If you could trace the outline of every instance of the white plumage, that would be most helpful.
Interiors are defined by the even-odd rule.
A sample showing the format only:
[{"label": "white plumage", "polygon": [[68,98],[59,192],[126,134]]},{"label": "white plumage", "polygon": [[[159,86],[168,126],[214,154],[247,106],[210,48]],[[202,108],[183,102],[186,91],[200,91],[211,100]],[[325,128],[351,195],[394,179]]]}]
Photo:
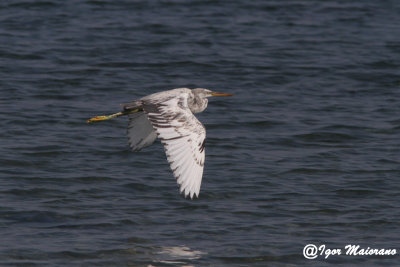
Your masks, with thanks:
[{"label": "white plumage", "polygon": [[206,134],[205,128],[197,119],[193,114],[203,111],[207,106],[209,96],[229,96],[232,94],[220,93],[216,93],[206,89],[200,88],[195,89],[181,88],[171,90],[153,94],[123,105],[124,111],[107,116],[101,116],[90,119],[88,122],[103,120],[123,115],[129,115],[128,136],[129,144],[133,151],[137,151],[152,144],[158,136],[164,147],[168,161],[180,188],[180,192],[191,198],[199,195],[203,172],[205,156],[205,150],[204,145]]}]

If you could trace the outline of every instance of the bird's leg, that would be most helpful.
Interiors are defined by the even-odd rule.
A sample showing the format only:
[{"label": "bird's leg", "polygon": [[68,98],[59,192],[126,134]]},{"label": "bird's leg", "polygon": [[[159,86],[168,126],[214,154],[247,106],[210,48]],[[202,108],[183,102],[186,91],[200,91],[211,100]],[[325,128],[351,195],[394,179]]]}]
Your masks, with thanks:
[{"label": "bird's leg", "polygon": [[125,115],[130,115],[128,114],[134,113],[139,111],[139,109],[135,109],[131,110],[128,110],[116,113],[110,115],[98,116],[91,118],[88,121],[87,119],[87,123],[89,123],[101,121],[110,119]]}]

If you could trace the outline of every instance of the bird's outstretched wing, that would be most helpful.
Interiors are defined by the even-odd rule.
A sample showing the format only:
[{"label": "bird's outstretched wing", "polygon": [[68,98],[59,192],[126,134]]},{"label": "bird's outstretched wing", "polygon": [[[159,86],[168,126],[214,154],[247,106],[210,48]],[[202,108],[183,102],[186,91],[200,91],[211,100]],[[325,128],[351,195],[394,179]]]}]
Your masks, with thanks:
[{"label": "bird's outstretched wing", "polygon": [[156,133],[154,130],[152,125],[148,119],[147,114],[143,112],[136,112],[138,113],[133,113],[129,115],[129,122],[127,130],[127,134],[130,147],[133,151],[137,151],[154,143],[157,137]]},{"label": "bird's outstretched wing", "polygon": [[184,192],[186,198],[189,194],[191,198],[199,195],[203,172],[205,155],[204,144],[206,134],[204,126],[200,123],[187,106],[187,94],[180,94],[182,95],[160,100],[143,99],[143,109],[147,114],[148,118],[153,126],[164,147],[168,161],[176,179],[180,187],[180,193]]}]

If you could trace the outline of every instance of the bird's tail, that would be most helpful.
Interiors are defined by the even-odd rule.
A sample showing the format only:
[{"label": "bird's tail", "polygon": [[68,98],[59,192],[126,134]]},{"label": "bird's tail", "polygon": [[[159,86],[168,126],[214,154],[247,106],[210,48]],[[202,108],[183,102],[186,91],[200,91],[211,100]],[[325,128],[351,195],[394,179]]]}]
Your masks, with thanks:
[{"label": "bird's tail", "polygon": [[126,115],[137,112],[140,110],[138,109],[133,109],[135,110],[124,111],[116,113],[110,115],[106,115],[93,117],[87,120],[87,123],[89,123],[101,121],[110,119],[125,115]]}]

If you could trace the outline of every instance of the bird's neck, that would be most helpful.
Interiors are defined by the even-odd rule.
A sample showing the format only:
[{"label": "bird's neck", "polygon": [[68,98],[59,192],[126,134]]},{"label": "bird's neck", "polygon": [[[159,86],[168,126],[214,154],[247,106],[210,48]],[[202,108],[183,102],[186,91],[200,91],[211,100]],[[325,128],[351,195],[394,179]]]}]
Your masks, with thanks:
[{"label": "bird's neck", "polygon": [[207,106],[208,102],[208,100],[207,98],[203,98],[195,96],[192,98],[190,98],[188,99],[189,103],[189,107],[192,113],[199,113],[205,110]]}]

